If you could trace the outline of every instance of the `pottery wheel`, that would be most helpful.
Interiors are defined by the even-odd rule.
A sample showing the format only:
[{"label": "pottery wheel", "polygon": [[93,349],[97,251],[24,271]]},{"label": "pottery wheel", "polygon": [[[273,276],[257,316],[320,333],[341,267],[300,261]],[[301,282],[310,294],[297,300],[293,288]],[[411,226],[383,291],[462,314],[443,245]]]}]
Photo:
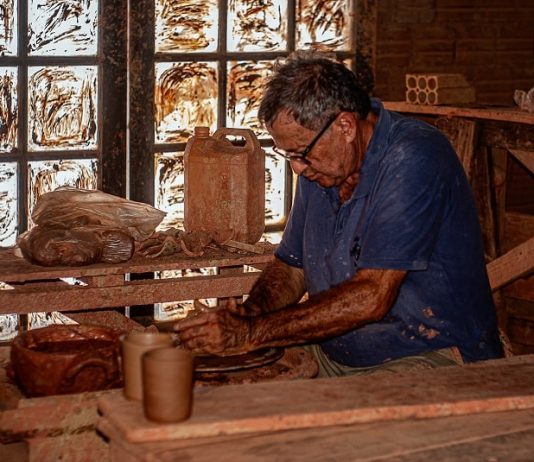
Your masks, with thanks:
[{"label": "pottery wheel", "polygon": [[266,365],[275,362],[283,356],[285,350],[274,348],[267,348],[243,354],[226,356],[206,355],[199,355],[195,356],[195,372],[214,372],[237,371]]}]

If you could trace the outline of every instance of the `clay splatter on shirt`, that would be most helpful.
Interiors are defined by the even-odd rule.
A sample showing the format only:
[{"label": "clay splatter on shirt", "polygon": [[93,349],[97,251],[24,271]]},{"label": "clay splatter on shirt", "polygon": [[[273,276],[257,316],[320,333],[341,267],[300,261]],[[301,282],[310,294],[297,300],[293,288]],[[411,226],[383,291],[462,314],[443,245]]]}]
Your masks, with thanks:
[{"label": "clay splatter on shirt", "polygon": [[425,327],[422,323],[418,327],[418,331],[421,336],[426,338],[428,339],[432,339],[439,335],[439,331],[438,331],[434,329]]},{"label": "clay splatter on shirt", "polygon": [[422,309],[423,314],[428,318],[434,317],[435,316],[433,312],[431,307],[427,307]]}]

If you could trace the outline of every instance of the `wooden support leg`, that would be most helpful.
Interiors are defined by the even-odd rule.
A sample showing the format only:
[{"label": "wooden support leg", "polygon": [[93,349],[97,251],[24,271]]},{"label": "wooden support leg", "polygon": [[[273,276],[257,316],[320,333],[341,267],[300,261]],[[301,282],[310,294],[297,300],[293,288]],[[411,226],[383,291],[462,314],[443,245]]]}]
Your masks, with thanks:
[{"label": "wooden support leg", "polygon": [[[244,268],[241,264],[241,266],[223,267],[219,268],[219,274],[222,275],[236,275],[243,274],[244,270]],[[219,298],[218,301],[218,305],[223,305],[227,302],[228,298]],[[238,303],[242,303],[243,302],[243,298],[242,296],[240,297],[235,297]]]}]

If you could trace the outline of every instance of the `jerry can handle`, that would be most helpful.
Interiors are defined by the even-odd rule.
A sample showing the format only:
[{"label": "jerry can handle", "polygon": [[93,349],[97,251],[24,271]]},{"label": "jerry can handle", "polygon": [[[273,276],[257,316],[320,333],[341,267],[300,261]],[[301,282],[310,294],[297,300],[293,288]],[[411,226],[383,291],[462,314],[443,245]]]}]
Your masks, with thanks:
[{"label": "jerry can handle", "polygon": [[242,136],[245,140],[245,145],[250,144],[255,147],[260,148],[259,142],[253,131],[249,129],[244,129],[225,127],[221,127],[215,131],[212,137],[213,138],[218,140],[229,135]]}]

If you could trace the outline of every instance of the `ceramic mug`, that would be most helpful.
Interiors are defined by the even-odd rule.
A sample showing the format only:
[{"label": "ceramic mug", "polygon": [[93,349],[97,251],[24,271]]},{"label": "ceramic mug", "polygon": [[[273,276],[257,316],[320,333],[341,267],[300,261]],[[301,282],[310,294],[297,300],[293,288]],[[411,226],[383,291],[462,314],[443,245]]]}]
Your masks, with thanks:
[{"label": "ceramic mug", "polygon": [[193,395],[193,355],[189,350],[174,348],[163,348],[150,351],[143,355],[143,407],[145,416],[150,420],[162,423],[171,423],[186,420],[191,414]]},{"label": "ceramic mug", "polygon": [[154,349],[173,346],[174,342],[170,333],[132,331],[122,339],[122,357],[124,381],[124,393],[127,398],[133,400],[143,400],[142,362],[143,354]]}]

